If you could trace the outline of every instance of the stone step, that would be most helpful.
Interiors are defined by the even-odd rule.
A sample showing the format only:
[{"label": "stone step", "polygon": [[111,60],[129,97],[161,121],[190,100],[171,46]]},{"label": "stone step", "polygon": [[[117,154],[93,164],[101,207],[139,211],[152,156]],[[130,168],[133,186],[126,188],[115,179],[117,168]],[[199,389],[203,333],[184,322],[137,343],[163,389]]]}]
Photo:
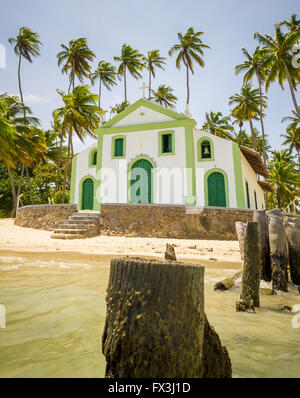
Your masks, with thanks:
[{"label": "stone step", "polygon": [[88,212],[82,211],[84,212],[76,212],[72,213],[72,215],[77,216],[85,215],[90,216],[99,216],[100,212]]},{"label": "stone step", "polygon": [[69,219],[65,221],[66,224],[71,225],[75,224],[82,225],[99,225],[99,220],[91,220],[73,219]]},{"label": "stone step", "polygon": [[68,220],[73,221],[77,221],[77,223],[80,219],[80,221],[84,221],[99,222],[99,218],[98,216],[94,217],[96,216],[77,216],[71,215],[73,216],[69,216]]},{"label": "stone step", "polygon": [[85,230],[90,231],[92,230],[96,232],[96,231],[100,231],[99,226],[100,225],[90,224],[70,224],[66,223],[64,224],[60,224],[55,228],[58,229],[64,229]]},{"label": "stone step", "polygon": [[60,233],[58,234],[53,234],[52,233],[51,238],[56,239],[82,239],[89,238],[94,236],[98,236],[99,235],[88,234],[90,235],[84,234],[72,234],[64,233],[66,234]]},{"label": "stone step", "polygon": [[54,234],[78,234],[82,235],[87,234],[90,232],[86,229],[66,229],[60,229],[58,228],[53,231]]}]

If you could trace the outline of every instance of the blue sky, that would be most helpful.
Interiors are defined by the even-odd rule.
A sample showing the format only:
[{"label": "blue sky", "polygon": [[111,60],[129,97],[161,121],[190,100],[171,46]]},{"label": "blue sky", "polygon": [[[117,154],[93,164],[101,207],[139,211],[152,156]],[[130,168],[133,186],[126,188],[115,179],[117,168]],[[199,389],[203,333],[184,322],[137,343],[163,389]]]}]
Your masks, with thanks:
[{"label": "blue sky", "polygon": [[[81,37],[86,37],[90,48],[94,51],[97,57],[94,67],[99,60],[105,60],[113,63],[113,57],[120,54],[122,44],[127,43],[144,54],[151,49],[160,49],[162,55],[168,58],[166,71],[158,71],[157,76],[153,83],[153,89],[162,83],[173,87],[178,98],[177,111],[184,112],[186,97],[185,70],[177,71],[174,62],[174,58],[170,59],[167,54],[170,47],[177,42],[177,32],[185,32],[191,25],[195,30],[204,32],[203,41],[212,48],[205,51],[205,68],[195,67],[195,74],[191,79],[190,110],[199,127],[203,124],[205,112],[220,111],[225,115],[229,114],[228,98],[241,89],[242,77],[237,77],[234,72],[235,66],[243,61],[242,46],[251,51],[258,45],[253,39],[254,32],[273,34],[274,24],[290,17],[291,13],[300,14],[299,0],[254,0],[248,1],[234,0],[186,1],[178,0],[118,0],[110,1],[90,0],[85,2],[77,0],[12,0],[1,4],[0,25],[0,43],[6,47],[6,69],[0,69],[0,91],[18,95],[17,68],[17,58],[8,42],[8,38],[16,36],[21,26],[26,26],[39,33],[42,43],[41,56],[35,59],[33,65],[23,61],[22,70],[23,91],[26,102],[41,121],[44,128],[49,128],[53,109],[62,105],[56,89],[68,90],[68,78],[58,69],[56,56],[60,49],[60,44]],[[269,99],[265,122],[271,145],[276,148],[280,148],[282,140],[280,134],[284,132],[284,126],[281,122],[282,117],[290,114],[293,107],[288,86],[283,90],[275,83],[267,94]],[[123,100],[123,85],[121,81],[112,92],[103,92],[102,103],[104,110]],[[131,103],[140,98],[142,93],[139,89],[143,82],[128,77],[128,98]],[[83,147],[79,141],[75,139],[75,150],[79,151]],[[92,139],[87,139],[84,146],[92,143]],[[144,71],[144,80],[147,85],[147,72]],[[296,93],[299,103],[300,94]]]}]

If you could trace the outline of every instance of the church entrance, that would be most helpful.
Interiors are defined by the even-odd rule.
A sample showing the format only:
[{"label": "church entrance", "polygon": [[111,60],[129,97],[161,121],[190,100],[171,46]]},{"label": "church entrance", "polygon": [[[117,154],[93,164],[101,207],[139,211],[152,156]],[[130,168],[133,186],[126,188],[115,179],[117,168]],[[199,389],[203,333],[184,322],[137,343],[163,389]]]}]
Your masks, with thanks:
[{"label": "church entrance", "polygon": [[226,202],[225,183],[223,174],[222,174],[218,172],[214,172],[208,176],[208,181],[207,185],[208,189],[208,205],[211,206],[226,207]]},{"label": "church entrance", "polygon": [[132,166],[130,172],[130,203],[152,203],[152,170],[153,166],[148,160],[144,159],[138,159]]},{"label": "church entrance", "polygon": [[94,194],[94,183],[92,179],[91,178],[87,178],[83,183],[82,196],[82,210],[93,210]]}]

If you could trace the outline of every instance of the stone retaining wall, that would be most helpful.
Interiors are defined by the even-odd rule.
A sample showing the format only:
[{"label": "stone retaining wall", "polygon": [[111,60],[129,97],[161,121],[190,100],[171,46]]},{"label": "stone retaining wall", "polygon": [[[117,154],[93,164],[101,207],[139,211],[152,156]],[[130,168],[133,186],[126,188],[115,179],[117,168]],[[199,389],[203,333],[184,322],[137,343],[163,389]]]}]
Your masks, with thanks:
[{"label": "stone retaining wall", "polygon": [[244,222],[252,221],[253,215],[253,210],[247,210],[210,207],[190,207],[178,205],[164,205],[106,204],[102,204],[100,218],[101,234],[151,237],[170,238],[197,239],[222,240],[237,240],[235,225],[236,220]]},{"label": "stone retaining wall", "polygon": [[14,224],[19,226],[39,229],[51,231],[55,229],[56,224],[62,223],[70,216],[75,212],[77,212],[77,204],[51,204],[49,205],[32,205],[26,206],[19,208]]}]

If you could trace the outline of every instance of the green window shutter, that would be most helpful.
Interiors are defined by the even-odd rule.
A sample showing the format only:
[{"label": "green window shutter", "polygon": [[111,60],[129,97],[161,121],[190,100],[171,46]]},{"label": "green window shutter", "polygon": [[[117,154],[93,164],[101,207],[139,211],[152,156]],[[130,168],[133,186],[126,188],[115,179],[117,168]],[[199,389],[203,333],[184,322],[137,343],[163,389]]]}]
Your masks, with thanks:
[{"label": "green window shutter", "polygon": [[119,138],[115,140],[115,147],[114,156],[123,156],[124,154],[123,152],[124,142],[123,138]]},{"label": "green window shutter", "polygon": [[172,151],[172,134],[164,134],[161,136],[162,142],[162,153],[171,153]]},{"label": "green window shutter", "polygon": [[258,209],[257,200],[257,198],[256,191],[254,191],[255,205],[256,211]]},{"label": "green window shutter", "polygon": [[246,187],[247,201],[247,206],[250,210],[250,204],[249,189],[248,183],[246,180]]},{"label": "green window shutter", "polygon": [[97,163],[97,151],[95,151],[93,155],[92,164],[92,165],[96,165]]}]

